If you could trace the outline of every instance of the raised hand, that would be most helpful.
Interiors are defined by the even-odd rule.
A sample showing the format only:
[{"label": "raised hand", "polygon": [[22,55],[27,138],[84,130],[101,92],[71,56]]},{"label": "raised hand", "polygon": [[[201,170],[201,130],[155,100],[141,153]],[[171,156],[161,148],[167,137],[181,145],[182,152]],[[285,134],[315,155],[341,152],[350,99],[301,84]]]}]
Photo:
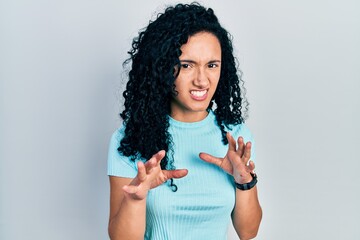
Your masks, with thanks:
[{"label": "raised hand", "polygon": [[254,162],[250,161],[251,153],[251,142],[244,143],[243,137],[239,137],[237,141],[238,143],[238,147],[236,147],[236,142],[234,138],[228,132],[226,136],[227,138],[229,147],[225,157],[221,158],[212,156],[212,155],[205,153],[200,153],[199,157],[203,160],[210,163],[215,164],[234,177],[235,182],[241,184],[250,182],[252,179],[250,173],[254,171],[255,167]]},{"label": "raised hand", "polygon": [[174,178],[181,178],[187,175],[188,171],[186,169],[172,170],[162,170],[160,164],[161,161],[165,155],[165,151],[162,150],[152,156],[145,164],[143,162],[139,161],[137,165],[138,169],[138,175],[133,179],[129,185],[124,185],[123,189],[126,195],[135,200],[140,200],[145,199],[149,190],[153,188],[157,187],[165,182],[169,179]]}]

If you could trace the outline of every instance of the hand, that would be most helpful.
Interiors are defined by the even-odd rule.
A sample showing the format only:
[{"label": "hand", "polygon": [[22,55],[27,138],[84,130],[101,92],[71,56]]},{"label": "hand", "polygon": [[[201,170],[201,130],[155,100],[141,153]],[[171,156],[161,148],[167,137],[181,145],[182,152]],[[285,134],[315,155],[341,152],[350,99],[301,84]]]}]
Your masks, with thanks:
[{"label": "hand", "polygon": [[252,179],[250,172],[253,172],[255,168],[254,162],[250,161],[251,153],[251,142],[247,142],[245,145],[243,138],[241,137],[238,138],[238,146],[236,149],[236,140],[232,137],[230,133],[227,133],[226,135],[229,145],[227,153],[224,158],[218,158],[206,153],[200,153],[199,157],[203,160],[210,163],[215,164],[234,177],[235,182],[241,184],[250,182]]},{"label": "hand", "polygon": [[138,169],[137,176],[133,179],[129,185],[125,185],[123,188],[125,195],[135,200],[141,200],[145,199],[149,190],[153,188],[157,187],[165,182],[169,179],[174,178],[181,178],[187,175],[188,171],[186,169],[174,170],[162,170],[160,164],[161,161],[165,155],[165,151],[162,150],[152,156],[145,164],[140,160],[137,165]]}]

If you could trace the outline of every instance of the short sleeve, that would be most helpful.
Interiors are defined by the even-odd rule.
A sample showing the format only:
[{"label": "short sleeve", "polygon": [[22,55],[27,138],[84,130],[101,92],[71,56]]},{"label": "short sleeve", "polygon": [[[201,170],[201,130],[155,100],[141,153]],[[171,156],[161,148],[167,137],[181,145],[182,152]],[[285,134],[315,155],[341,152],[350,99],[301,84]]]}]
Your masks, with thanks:
[{"label": "short sleeve", "polygon": [[236,141],[239,136],[243,137],[245,143],[250,141],[252,145],[251,146],[251,156],[250,158],[254,163],[256,159],[256,146],[255,141],[251,132],[249,128],[244,124],[242,124],[234,126],[230,132]]},{"label": "short sleeve", "polygon": [[123,155],[117,150],[120,144],[120,140],[121,140],[123,136],[123,132],[121,128],[114,132],[111,138],[109,147],[108,156],[108,163],[107,174],[110,176],[115,176],[129,178],[133,178],[136,176],[137,172],[137,166],[136,162],[132,161],[130,158]]}]

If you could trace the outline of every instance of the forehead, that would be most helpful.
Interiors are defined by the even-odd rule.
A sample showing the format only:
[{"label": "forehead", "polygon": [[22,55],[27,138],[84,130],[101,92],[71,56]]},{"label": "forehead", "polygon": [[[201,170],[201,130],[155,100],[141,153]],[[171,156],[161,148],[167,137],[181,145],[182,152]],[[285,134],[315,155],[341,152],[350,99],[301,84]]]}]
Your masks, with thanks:
[{"label": "forehead", "polygon": [[199,32],[189,37],[188,41],[181,47],[182,54],[179,59],[188,58],[200,58],[204,59],[209,58],[221,58],[221,48],[220,43],[218,39],[214,34],[207,32]]}]

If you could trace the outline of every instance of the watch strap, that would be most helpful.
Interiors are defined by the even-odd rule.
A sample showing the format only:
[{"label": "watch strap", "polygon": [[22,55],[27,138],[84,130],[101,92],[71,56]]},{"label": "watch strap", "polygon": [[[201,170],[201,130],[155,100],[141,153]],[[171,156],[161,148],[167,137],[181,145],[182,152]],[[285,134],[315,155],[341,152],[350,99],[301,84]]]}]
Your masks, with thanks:
[{"label": "watch strap", "polygon": [[251,177],[252,175],[252,180],[248,183],[240,184],[235,182],[236,187],[239,189],[244,191],[245,190],[249,190],[254,187],[257,183],[257,175],[253,173],[250,173]]}]

